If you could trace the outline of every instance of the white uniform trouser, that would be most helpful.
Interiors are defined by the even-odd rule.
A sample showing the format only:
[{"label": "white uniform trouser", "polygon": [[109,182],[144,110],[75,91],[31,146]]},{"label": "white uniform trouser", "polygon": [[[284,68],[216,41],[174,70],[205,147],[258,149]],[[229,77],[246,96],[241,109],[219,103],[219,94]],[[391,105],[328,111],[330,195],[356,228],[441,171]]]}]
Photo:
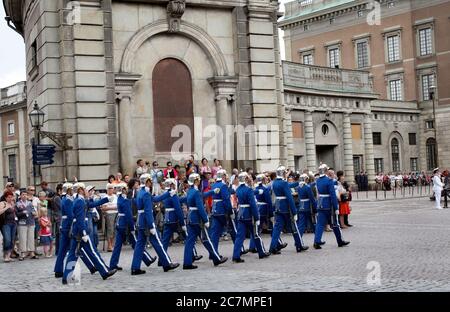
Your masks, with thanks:
[{"label": "white uniform trouser", "polygon": [[435,208],[441,208],[441,197],[442,189],[436,189],[434,190],[435,196],[435,202],[436,200]]}]

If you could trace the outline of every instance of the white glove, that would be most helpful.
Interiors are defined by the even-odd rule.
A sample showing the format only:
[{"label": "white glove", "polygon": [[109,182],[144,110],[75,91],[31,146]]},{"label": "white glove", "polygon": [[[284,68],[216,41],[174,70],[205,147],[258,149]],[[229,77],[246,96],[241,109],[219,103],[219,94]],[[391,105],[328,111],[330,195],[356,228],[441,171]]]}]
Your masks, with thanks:
[{"label": "white glove", "polygon": [[261,195],[265,192],[264,191],[263,189],[259,189],[259,195]]},{"label": "white glove", "polygon": [[155,235],[156,235],[157,231],[156,232],[156,228],[152,228],[151,230],[150,228],[150,234]]},{"label": "white glove", "polygon": [[211,223],[207,222],[203,225],[207,228],[209,228],[210,224]]},{"label": "white glove", "polygon": [[171,198],[172,197],[177,194],[176,190],[171,190],[170,193]]},{"label": "white glove", "polygon": [[233,214],[230,214],[230,218],[231,220],[235,220],[235,213],[231,213]]},{"label": "white glove", "polygon": [[271,217],[270,220],[273,225],[275,222],[275,218],[273,217]]},{"label": "white glove", "polygon": [[297,213],[295,216],[294,214],[294,221],[297,222],[298,218],[298,217]]},{"label": "white glove", "polygon": [[219,194],[220,192],[220,188],[215,188],[214,191],[215,194]]},{"label": "white glove", "polygon": [[187,233],[187,227],[186,226],[182,226],[182,230],[186,233]]},{"label": "white glove", "polygon": [[257,220],[255,223],[256,226],[260,226],[260,220]]},{"label": "white glove", "polygon": [[130,231],[131,235],[135,236],[135,231],[133,230],[134,231]]},{"label": "white glove", "polygon": [[87,235],[86,235],[82,236],[82,238],[83,242],[87,243],[89,239],[89,236]]},{"label": "white glove", "polygon": [[335,215],[338,216],[339,216],[339,210],[337,210],[339,209],[335,210]]}]

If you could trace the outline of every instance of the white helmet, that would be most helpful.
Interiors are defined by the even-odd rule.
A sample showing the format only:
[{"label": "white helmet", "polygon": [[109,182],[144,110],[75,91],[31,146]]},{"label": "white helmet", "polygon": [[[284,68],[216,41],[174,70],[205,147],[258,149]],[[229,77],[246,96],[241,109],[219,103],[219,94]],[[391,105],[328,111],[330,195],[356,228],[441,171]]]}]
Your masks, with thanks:
[{"label": "white helmet", "polygon": [[188,180],[188,184],[190,185],[194,185],[195,183],[195,181],[200,180],[200,175],[196,173],[192,173],[189,177]]},{"label": "white helmet", "polygon": [[265,177],[265,175],[263,174],[258,174],[256,177],[257,184],[258,183],[262,183],[264,181]]},{"label": "white helmet", "polygon": [[76,190],[81,189],[79,188],[83,189],[87,189],[86,188],[85,184],[81,182],[77,182],[76,184],[75,182],[74,189],[76,188]]},{"label": "white helmet", "polygon": [[329,168],[326,164],[323,164],[319,166],[318,170],[320,175],[324,175]]},{"label": "white helmet", "polygon": [[301,175],[299,179],[299,182],[302,183],[308,183],[306,182],[310,179],[309,178],[308,174],[305,173]]},{"label": "white helmet", "polygon": [[286,173],[286,167],[282,166],[279,166],[276,171],[277,178],[278,177],[284,177]]},{"label": "white helmet", "polygon": [[139,179],[141,184],[146,184],[147,181],[152,179],[151,175],[147,173],[143,174],[142,174]]},{"label": "white helmet", "polygon": [[168,189],[172,186],[170,185],[176,185],[175,179],[169,178],[165,180],[164,182],[164,186],[167,190]]},{"label": "white helmet", "polygon": [[68,192],[66,191],[73,188],[73,184],[66,181],[63,185],[63,193],[64,193]]},{"label": "white helmet", "polygon": [[216,180],[218,181],[222,180],[225,175],[226,175],[226,171],[224,169],[220,169],[219,171],[218,169],[216,176]]},{"label": "white helmet", "polygon": [[241,172],[238,176],[238,180],[240,184],[242,184],[246,183],[246,179],[247,180],[249,176],[247,172]]}]

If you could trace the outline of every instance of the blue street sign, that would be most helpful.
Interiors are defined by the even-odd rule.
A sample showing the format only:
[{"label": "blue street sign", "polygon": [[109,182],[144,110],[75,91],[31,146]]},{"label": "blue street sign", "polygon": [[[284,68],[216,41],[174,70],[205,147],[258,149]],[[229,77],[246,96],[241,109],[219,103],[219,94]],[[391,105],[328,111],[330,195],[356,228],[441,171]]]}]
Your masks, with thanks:
[{"label": "blue street sign", "polygon": [[33,164],[36,165],[49,165],[54,163],[53,158],[56,151],[56,146],[48,144],[44,144],[40,145],[33,144],[32,147]]}]

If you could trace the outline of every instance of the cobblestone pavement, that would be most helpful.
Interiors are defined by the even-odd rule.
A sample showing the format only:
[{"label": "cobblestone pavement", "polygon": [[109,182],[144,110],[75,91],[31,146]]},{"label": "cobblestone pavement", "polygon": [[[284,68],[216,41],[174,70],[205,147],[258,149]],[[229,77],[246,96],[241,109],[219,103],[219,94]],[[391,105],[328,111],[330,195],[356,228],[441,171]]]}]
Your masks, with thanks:
[{"label": "cobblestone pavement", "polygon": [[[227,263],[219,267],[214,267],[210,261],[206,260],[206,251],[202,246],[198,246],[199,252],[205,256],[198,264],[200,269],[190,271],[176,270],[165,274],[162,269],[152,265],[143,276],[130,276],[130,269],[132,251],[127,246],[122,255],[120,263],[125,269],[106,281],[102,280],[98,274],[90,275],[82,265],[81,286],[62,286],[60,280],[53,277],[52,270],[55,259],[28,260],[6,264],[0,262],[0,291],[214,291],[413,291],[450,291],[450,209],[436,210],[432,208],[432,204],[427,198],[411,199],[377,202],[354,202],[350,222],[356,226],[343,230],[345,239],[352,241],[348,247],[338,248],[332,233],[325,233],[324,237],[327,243],[322,250],[310,250],[299,254],[294,251],[293,238],[285,235],[284,240],[290,244],[281,254],[261,260],[254,253],[243,256],[246,262],[241,264]],[[176,243],[168,252],[175,261],[182,262],[183,246]],[[232,241],[225,241],[220,244],[220,252],[226,256],[232,256]],[[371,278],[377,267],[372,267],[372,261],[379,263],[381,283],[368,283],[367,280],[377,282]],[[312,234],[306,234],[304,238],[307,244],[312,245]],[[265,235],[263,238],[267,247],[271,238]],[[111,254],[103,252],[102,257],[109,260]]]}]

